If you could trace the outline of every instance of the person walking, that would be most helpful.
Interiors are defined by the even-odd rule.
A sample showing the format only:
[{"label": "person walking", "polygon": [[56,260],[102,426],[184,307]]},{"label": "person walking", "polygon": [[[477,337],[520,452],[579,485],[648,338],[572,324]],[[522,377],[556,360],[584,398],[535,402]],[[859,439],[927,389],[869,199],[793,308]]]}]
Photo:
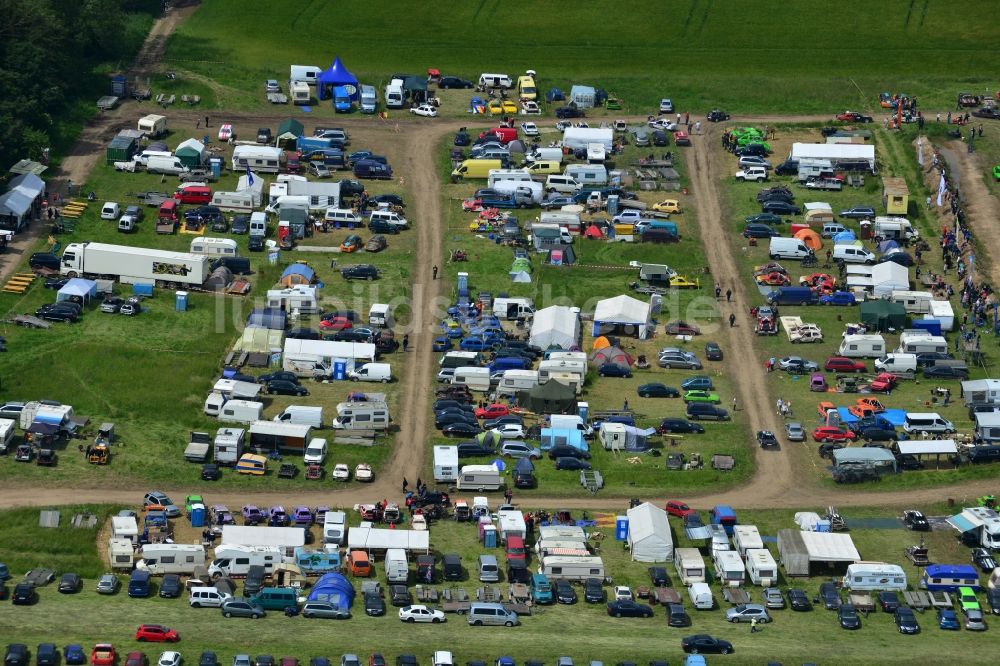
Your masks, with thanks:
[{"label": "person walking", "polygon": [[206,115],[205,118],[205,128],[209,128],[209,116]]},{"label": "person walking", "polygon": [[404,352],[408,351],[409,339],[409,338],[408,334],[404,334],[402,343],[403,349]]},{"label": "person walking", "polygon": [[751,618],[750,627],[750,634],[757,633],[758,630],[757,625],[758,621],[756,617],[752,617],[754,618]]},{"label": "person walking", "polygon": [[731,302],[732,293],[732,289],[727,289],[726,292],[727,303]]},{"label": "person walking", "polygon": [[435,264],[432,268],[433,279],[436,280],[438,276],[438,268]]},{"label": "person walking", "polygon": [[405,476],[404,476],[402,480],[402,489],[404,493],[407,491],[408,485],[408,481]]},{"label": "person walking", "polygon": [[734,327],[735,325],[736,319],[736,315],[732,313],[729,316],[729,324],[730,328]]},{"label": "person walking", "polygon": [[629,411],[629,404],[627,398],[624,400],[623,407],[623,411]]},{"label": "person walking", "polygon": [[737,397],[734,396],[732,400],[732,408],[734,412],[739,410],[738,409],[738,404]]},{"label": "person walking", "polygon": [[719,282],[715,282],[715,295],[716,299],[719,299],[721,295],[721,286]]},{"label": "person walking", "polygon": [[780,415],[782,411],[783,405],[784,404],[782,398],[779,397],[776,402],[776,415]]}]

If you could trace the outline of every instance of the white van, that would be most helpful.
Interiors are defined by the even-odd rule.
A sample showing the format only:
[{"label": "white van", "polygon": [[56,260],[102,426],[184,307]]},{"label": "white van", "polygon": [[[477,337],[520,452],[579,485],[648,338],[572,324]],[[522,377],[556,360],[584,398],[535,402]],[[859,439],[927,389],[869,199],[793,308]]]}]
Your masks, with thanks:
[{"label": "white van", "polygon": [[354,370],[347,372],[348,378],[353,381],[376,381],[384,383],[388,383],[392,380],[390,363],[376,363],[370,362],[362,365]]},{"label": "white van", "polygon": [[583,185],[573,177],[565,174],[549,174],[546,179],[545,186],[546,190],[566,194],[573,194],[579,190]]},{"label": "white van", "polygon": [[185,175],[189,173],[189,168],[180,161],[176,156],[171,155],[169,156],[149,156],[146,162],[146,168],[148,173],[157,173],[176,176]]},{"label": "white van", "polygon": [[915,373],[917,369],[917,358],[916,354],[899,353],[890,353],[875,360],[874,363],[875,367],[878,371],[894,373]]},{"label": "white van", "polygon": [[359,215],[350,209],[330,208],[327,209],[323,219],[330,224],[350,225],[359,226],[363,224]]},{"label": "white van", "polygon": [[304,82],[309,85],[316,85],[318,77],[323,70],[316,66],[291,65],[289,83],[300,82]]},{"label": "white van", "polygon": [[782,259],[793,259],[800,260],[814,255],[814,252],[809,248],[799,238],[779,237],[774,237],[770,238],[769,253],[770,258],[775,260]]},{"label": "white van", "polygon": [[118,203],[114,202],[105,202],[102,207],[101,212],[101,219],[108,220],[114,220],[118,218],[120,214],[120,207]]},{"label": "white van", "polygon": [[319,464],[323,463],[326,457],[328,449],[328,443],[326,439],[320,438],[312,438],[305,448],[303,461],[307,464]]},{"label": "white van", "polygon": [[525,154],[525,161],[530,162],[539,160],[562,161],[564,157],[563,148],[559,147],[538,147]]},{"label": "white van", "polygon": [[263,403],[241,399],[233,399],[225,402],[219,410],[217,418],[221,421],[226,422],[249,424],[263,419]]},{"label": "white van", "polygon": [[881,335],[861,334],[845,334],[837,353],[842,356],[854,358],[878,358],[884,355],[886,351],[886,344],[884,339]]},{"label": "white van", "polygon": [[529,182],[532,180],[531,173],[528,169],[490,169],[488,173],[488,187],[493,188],[497,182],[504,181]]},{"label": "white van", "polygon": [[189,605],[194,608],[209,607],[219,608],[226,600],[233,598],[232,595],[221,591],[214,587],[191,587],[189,594]]},{"label": "white van", "polygon": [[251,214],[249,226],[249,236],[266,236],[267,228],[267,215],[263,212],[255,212]]},{"label": "white van", "polygon": [[488,368],[466,366],[456,368],[452,381],[452,385],[466,385],[470,390],[486,392],[490,390],[490,372]]},{"label": "white van", "polygon": [[513,87],[513,82],[510,76],[506,74],[488,73],[482,73],[479,79],[479,86],[486,88],[509,88]]},{"label": "white van", "polygon": [[467,613],[468,619],[468,624],[475,626],[503,626],[512,627],[520,624],[519,619],[516,613],[506,609],[500,603],[472,603]]},{"label": "white van", "polygon": [[403,83],[402,79],[392,79],[386,87],[384,95],[386,108],[403,108],[405,99],[405,94],[403,88]]},{"label": "white van", "polygon": [[207,237],[199,237],[192,240],[190,246],[190,254],[196,254],[214,256],[236,256],[238,252],[238,248],[236,240],[227,238]]},{"label": "white van", "polygon": [[954,425],[949,421],[940,416],[938,413],[907,413],[904,421],[903,430],[908,433],[939,433],[948,434],[956,432]]},{"label": "white van", "polygon": [[371,211],[370,222],[382,222],[401,228],[405,228],[409,225],[407,219],[392,211],[379,210]]},{"label": "white van", "polygon": [[711,589],[707,583],[703,582],[695,582],[688,588],[690,601],[695,608],[699,610],[711,610],[714,606],[714,600]]},{"label": "white van", "polygon": [[323,408],[319,406],[289,405],[283,411],[273,418],[273,421],[301,425],[307,425],[318,429],[323,428]]},{"label": "white van", "polygon": [[877,258],[875,254],[865,248],[850,244],[835,245],[832,256],[834,261],[843,261],[846,263],[855,263],[872,264],[876,263]]}]

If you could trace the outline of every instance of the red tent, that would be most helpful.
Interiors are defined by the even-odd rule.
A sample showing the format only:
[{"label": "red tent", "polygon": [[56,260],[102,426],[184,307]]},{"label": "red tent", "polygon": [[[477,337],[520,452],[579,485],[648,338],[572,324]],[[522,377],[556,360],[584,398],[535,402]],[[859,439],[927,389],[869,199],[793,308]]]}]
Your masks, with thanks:
[{"label": "red tent", "polygon": [[596,224],[592,224],[587,227],[584,235],[590,239],[599,239],[603,237],[603,234],[600,228]]}]

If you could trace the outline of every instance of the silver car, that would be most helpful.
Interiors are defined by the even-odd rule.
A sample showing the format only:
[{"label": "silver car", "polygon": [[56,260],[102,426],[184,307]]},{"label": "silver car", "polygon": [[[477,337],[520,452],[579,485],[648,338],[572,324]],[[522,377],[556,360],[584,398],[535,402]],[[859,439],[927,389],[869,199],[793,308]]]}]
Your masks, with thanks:
[{"label": "silver car", "polygon": [[789,441],[805,441],[806,434],[804,429],[800,422],[790,422],[785,424],[786,435]]},{"label": "silver car", "polygon": [[96,588],[97,593],[101,594],[110,595],[117,593],[121,585],[119,578],[113,574],[103,574],[99,579]]},{"label": "silver car", "polygon": [[246,600],[230,598],[223,602],[221,609],[222,615],[227,618],[234,617],[248,617],[253,619],[257,619],[266,615],[266,613],[260,605],[254,604]]},{"label": "silver car", "polygon": [[754,618],[760,623],[769,623],[771,619],[766,608],[762,605],[758,604],[741,604],[729,609],[726,613],[726,620],[732,623],[741,622],[749,622]]},{"label": "silver car", "polygon": [[962,611],[965,616],[965,629],[972,631],[984,631],[987,627],[981,610],[975,609],[964,609],[963,607]]},{"label": "silver car", "polygon": [[301,611],[302,616],[307,618],[349,619],[351,615],[349,611],[340,608],[332,604],[323,602],[311,601],[304,604]]},{"label": "silver car", "polygon": [[638,147],[642,147],[649,146],[650,142],[649,137],[645,130],[639,129],[632,132],[634,145]]},{"label": "silver car", "polygon": [[763,590],[763,597],[765,604],[768,609],[784,609],[786,605],[785,599],[778,588],[768,587]]},{"label": "silver car", "polygon": [[666,354],[661,354],[658,359],[658,366],[664,368],[676,368],[696,370],[703,368],[701,362],[696,358],[684,353],[668,353]]}]

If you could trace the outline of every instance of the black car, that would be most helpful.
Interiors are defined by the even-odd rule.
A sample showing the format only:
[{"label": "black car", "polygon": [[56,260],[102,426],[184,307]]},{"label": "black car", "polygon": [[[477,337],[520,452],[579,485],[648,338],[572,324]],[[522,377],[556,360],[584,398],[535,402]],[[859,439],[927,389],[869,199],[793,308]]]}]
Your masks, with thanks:
[{"label": "black car", "polygon": [[466,423],[453,423],[441,429],[443,436],[458,436],[460,437],[473,436],[478,434],[483,431],[478,425]]},{"label": "black car", "polygon": [[588,470],[592,468],[589,463],[574,457],[558,457],[555,462],[555,468],[558,470]]},{"label": "black car", "polygon": [[18,643],[12,643],[7,645],[4,661],[4,666],[29,666],[29,660],[30,656],[26,645]]},{"label": "black car", "polygon": [[983,548],[977,548],[973,550],[971,557],[973,563],[981,569],[985,573],[991,573],[997,566],[996,561],[987,549]]},{"label": "black car", "polygon": [[467,89],[472,88],[472,83],[468,81],[455,76],[442,76],[437,83],[439,89],[448,89],[452,88]]},{"label": "black car", "polygon": [[703,634],[689,636],[682,639],[682,648],[685,653],[694,654],[707,654],[711,653],[722,654],[727,654],[733,651],[732,644],[727,641]]},{"label": "black car", "polygon": [[642,617],[644,618],[653,617],[653,609],[648,605],[625,599],[620,599],[607,603],[607,614],[619,618],[624,617]]},{"label": "black car", "polygon": [[79,320],[79,315],[74,311],[63,308],[43,308],[36,309],[35,316],[48,321],[67,322],[75,322]]},{"label": "black car", "polygon": [[470,145],[471,141],[471,138],[468,132],[464,130],[459,130],[455,135],[453,142],[455,146],[459,146],[462,147]]},{"label": "black car", "polygon": [[273,656],[264,654],[256,656],[255,661],[255,666],[275,666],[275,660]]},{"label": "black car", "polygon": [[585,451],[568,445],[555,445],[547,452],[550,459],[555,460],[562,457],[570,457],[582,459],[590,459],[591,455],[589,451]]},{"label": "black car", "polygon": [[38,597],[34,586],[28,583],[19,583],[14,587],[12,595],[12,603],[15,605],[30,605],[36,602]]},{"label": "black car", "polygon": [[769,226],[760,224],[747,224],[744,228],[742,234],[746,238],[769,238],[781,236],[781,232]]},{"label": "black car", "polygon": [[707,115],[707,120],[711,122],[722,122],[730,119],[730,114],[727,113],[719,109],[712,109]]},{"label": "black car", "polygon": [[78,574],[72,573],[65,573],[60,576],[58,587],[58,592],[65,594],[71,594],[79,592],[82,588],[82,579]]},{"label": "black car", "polygon": [[218,666],[219,662],[215,652],[206,650],[201,653],[199,659],[198,666]]},{"label": "black car", "polygon": [[605,363],[598,368],[598,372],[601,377],[614,377],[629,378],[633,375],[630,369],[627,365],[620,365],[616,363]]},{"label": "black car", "polygon": [[756,438],[759,448],[778,448],[778,441],[774,433],[766,430],[756,432]]},{"label": "black car", "polygon": [[265,374],[258,377],[259,383],[266,384],[273,380],[278,380],[287,381],[296,384],[300,384],[299,377],[294,373],[286,371],[276,371],[276,372]]},{"label": "black car", "polygon": [[869,206],[854,206],[848,209],[840,211],[839,216],[854,219],[873,219],[876,214],[873,208]]},{"label": "black car", "polygon": [[485,430],[492,430],[506,424],[524,425],[522,417],[515,415],[509,415],[483,422],[483,426]]},{"label": "black car", "polygon": [[836,610],[840,608],[842,602],[839,591],[835,583],[830,581],[820,584],[819,595],[823,602],[824,606],[827,610]]},{"label": "black car", "polygon": [[595,578],[589,578],[584,581],[584,600],[588,603],[603,603],[605,599],[606,595],[601,579]]},{"label": "black car", "polygon": [[859,433],[864,440],[868,442],[883,442],[896,441],[898,437],[897,433],[893,430],[881,428],[868,428]]},{"label": "black car", "polygon": [[902,519],[905,526],[909,529],[915,531],[930,531],[930,524],[922,512],[915,510],[906,510],[903,514]]},{"label": "black car", "polygon": [[895,592],[889,591],[881,591],[876,594],[876,600],[883,612],[891,613],[897,610],[900,606],[899,597]]},{"label": "black car", "polygon": [[556,117],[561,119],[578,118],[584,118],[585,114],[583,111],[573,106],[566,106],[555,109]]},{"label": "black car", "polygon": [[228,222],[223,218],[219,218],[212,221],[210,229],[214,232],[224,233],[228,231]]},{"label": "black car", "polygon": [[530,584],[532,573],[527,569],[526,560],[509,560],[507,563],[507,577],[509,583],[517,583]]},{"label": "black car", "polygon": [[780,215],[797,215],[801,214],[801,209],[798,207],[788,202],[777,200],[769,200],[762,204],[762,212]]},{"label": "black car", "polygon": [[751,143],[736,149],[735,154],[739,156],[747,156],[766,157],[768,154],[767,148],[763,144],[757,143]]},{"label": "black car", "polygon": [[879,262],[892,262],[905,267],[911,267],[916,264],[914,258],[905,252],[900,251],[898,252],[893,252],[883,255],[879,258]]},{"label": "black car", "polygon": [[661,434],[672,433],[705,433],[704,426],[681,418],[664,418],[657,428],[657,432]]},{"label": "black car", "polygon": [[852,630],[861,628],[861,624],[859,616],[853,605],[849,604],[843,604],[838,610],[838,620],[840,625],[843,629]]},{"label": "black car", "polygon": [[60,652],[54,643],[41,643],[37,646],[36,655],[36,666],[58,666],[60,659]]},{"label": "black car", "polygon": [[361,329],[346,329],[335,332],[335,334],[324,336],[325,340],[347,341],[358,342],[370,342],[372,335],[368,332]]},{"label": "black car", "polygon": [[672,603],[667,604],[666,611],[668,626],[675,627],[686,627],[691,625],[691,619],[684,608],[683,604],[677,604]]},{"label": "black car", "polygon": [[44,268],[57,271],[61,263],[60,259],[56,254],[48,252],[38,252],[31,255],[29,259],[29,267],[33,269]]},{"label": "black car", "polygon": [[722,361],[724,356],[720,346],[714,342],[708,342],[705,346],[705,354],[707,360],[718,361]]},{"label": "black car", "polygon": [[907,634],[914,634],[919,633],[920,629],[913,610],[906,606],[899,606],[894,613],[894,621],[897,626],[900,633]]},{"label": "black car", "polygon": [[916,354],[917,367],[922,367],[933,366],[938,360],[954,360],[953,356],[949,353],[945,352],[925,352]]},{"label": "black car", "polygon": [[344,279],[349,280],[359,279],[371,281],[376,279],[380,276],[375,266],[368,264],[359,264],[348,267],[341,270],[341,274]]},{"label": "black car", "polygon": [[661,147],[669,145],[669,140],[668,136],[666,132],[662,130],[654,130],[651,134],[652,143],[655,146]]},{"label": "black car", "polygon": [[565,604],[575,604],[577,601],[577,595],[571,583],[565,579],[556,579],[553,584],[555,596],[558,603]]},{"label": "black car", "polygon": [[662,567],[649,567],[648,572],[652,584],[657,587],[665,587],[670,585],[670,580],[666,568]]},{"label": "black car", "polygon": [[184,587],[180,577],[176,574],[165,574],[160,584],[158,594],[162,598],[175,598],[179,597]]},{"label": "black car", "polygon": [[744,221],[748,224],[777,225],[781,224],[783,221],[781,217],[770,213],[761,213],[755,215],[747,216]]},{"label": "black car", "polygon": [[935,365],[924,368],[923,374],[925,378],[948,379],[964,380],[968,379],[968,368],[963,366],[939,365]]},{"label": "black car", "polygon": [[309,390],[298,384],[290,382],[286,380],[272,380],[266,384],[267,394],[273,394],[299,396],[309,396]]},{"label": "black car", "polygon": [[49,289],[58,290],[65,286],[69,282],[70,278],[66,277],[55,277],[46,279],[44,283],[44,288]]},{"label": "black car", "polygon": [[212,463],[207,463],[202,466],[201,475],[201,480],[212,481],[219,480],[221,477],[221,471],[219,465]]},{"label": "black car", "polygon": [[648,383],[639,386],[637,390],[638,397],[648,398],[653,397],[672,398],[676,398],[680,397],[680,393],[678,389],[659,383]]},{"label": "black car", "polygon": [[807,594],[802,590],[793,588],[789,588],[786,592],[791,610],[801,612],[811,611],[812,605]]},{"label": "black car", "polygon": [[684,530],[700,528],[706,526],[700,514],[696,511],[693,511],[684,516]]},{"label": "black car", "polygon": [[400,207],[405,207],[405,203],[401,195],[389,193],[375,195],[369,201],[373,202],[376,204],[382,204],[382,203]]},{"label": "black car", "polygon": [[381,616],[385,614],[386,610],[385,602],[378,593],[369,592],[364,595],[364,605],[365,613],[370,616]]},{"label": "black car", "polygon": [[435,412],[451,407],[456,408],[460,408],[473,414],[475,408],[471,403],[452,399],[438,399],[433,403],[432,408]]},{"label": "black car", "polygon": [[268,127],[263,127],[258,129],[258,132],[256,136],[256,142],[265,145],[273,143],[273,137],[271,129]]}]

